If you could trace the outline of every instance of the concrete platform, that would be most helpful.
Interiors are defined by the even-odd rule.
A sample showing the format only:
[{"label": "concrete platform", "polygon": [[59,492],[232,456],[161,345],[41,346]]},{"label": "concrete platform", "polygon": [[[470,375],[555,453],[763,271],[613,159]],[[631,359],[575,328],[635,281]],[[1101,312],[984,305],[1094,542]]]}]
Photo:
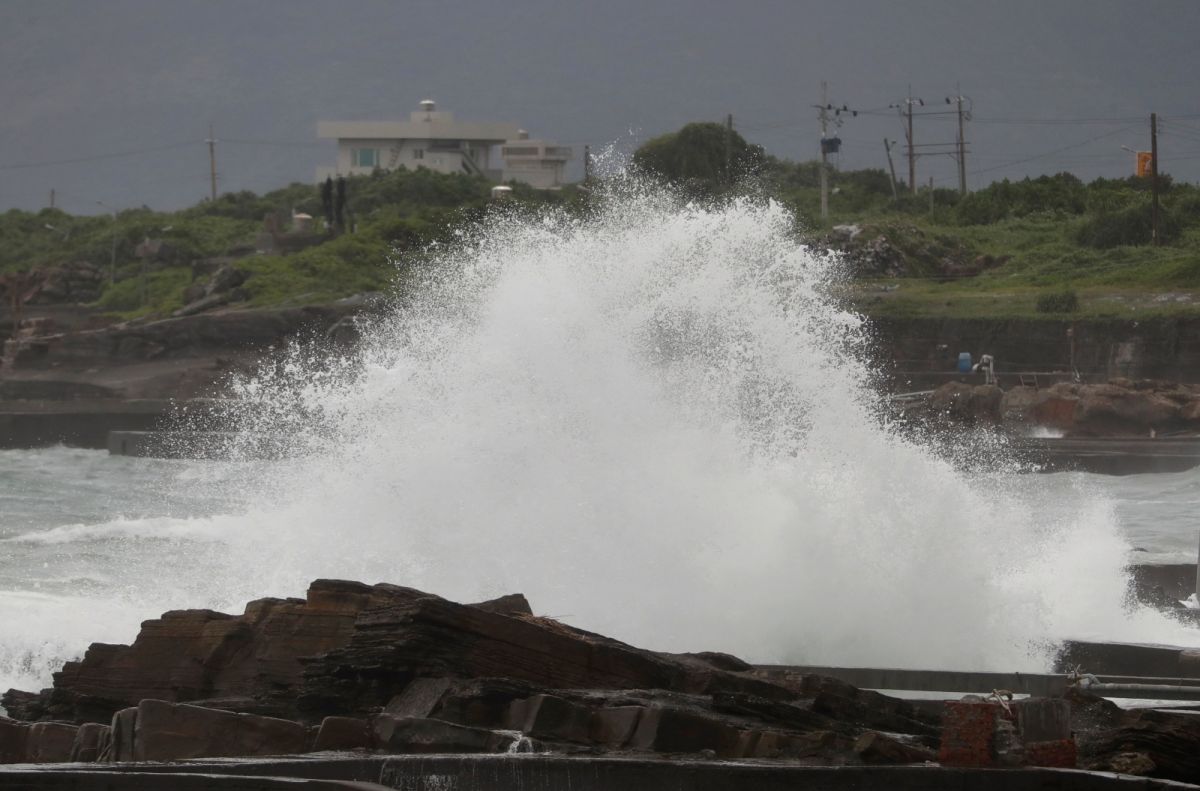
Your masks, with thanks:
[{"label": "concrete platform", "polygon": [[186,791],[241,791],[251,789],[337,789],[427,791],[689,791],[841,791],[849,789],[894,789],[898,791],[1032,791],[1050,788],[1060,791],[1194,789],[1198,786],[1107,773],[1052,769],[965,769],[923,765],[864,767],[817,767],[760,763],[529,754],[506,755],[421,755],[352,757],[329,754],[291,759],[247,761],[194,761],[171,764],[85,765],[28,765],[0,767],[0,788],[13,791],[63,789],[74,791],[154,791],[177,788]]},{"label": "concrete platform", "polygon": [[1179,438],[1120,438],[1107,437],[1103,438],[1023,438],[1014,442],[1014,447],[1042,466],[1045,472],[1078,471],[1114,475],[1173,472],[1180,472],[1200,466],[1200,438],[1193,437]]},{"label": "concrete platform", "polygon": [[66,401],[52,400],[0,401],[0,449],[19,449],[43,447],[59,444],[85,448],[102,449],[107,446],[109,432],[116,430],[150,430],[158,426],[171,409],[172,402],[163,400],[88,399]]},{"label": "concrete platform", "polygon": [[288,455],[288,444],[281,438],[268,435],[237,434],[229,432],[137,431],[120,430],[108,432],[107,448],[110,455],[155,458],[226,460],[236,458],[240,460],[253,459],[279,459]]}]

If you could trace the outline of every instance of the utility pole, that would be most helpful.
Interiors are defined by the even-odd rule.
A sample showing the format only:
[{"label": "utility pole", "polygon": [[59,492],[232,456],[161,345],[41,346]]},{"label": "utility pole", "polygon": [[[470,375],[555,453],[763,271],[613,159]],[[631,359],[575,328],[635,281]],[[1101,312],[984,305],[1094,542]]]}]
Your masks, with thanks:
[{"label": "utility pole", "polygon": [[724,149],[725,171],[725,180],[727,184],[733,184],[731,165],[733,124],[733,118],[732,114],[728,114],[726,120],[725,143]]},{"label": "utility pole", "polygon": [[898,200],[898,197],[894,164],[891,154],[890,144],[889,140],[885,137],[884,142],[889,168],[891,183],[891,187],[894,201]]},{"label": "utility pole", "polygon": [[210,130],[208,139],[206,141],[208,145],[210,158],[210,180],[211,200],[215,202],[217,198],[217,178],[215,152],[215,146],[216,140],[213,133],[213,127],[210,122]]},{"label": "utility pole", "polygon": [[50,189],[49,202],[49,208],[54,209],[55,205],[56,192],[54,188]]},{"label": "utility pole", "polygon": [[1156,246],[1160,244],[1160,216],[1157,144],[1157,114],[1152,112],[1150,117],[1151,127],[1151,178],[1152,200],[1152,244]]},{"label": "utility pole", "polygon": [[913,138],[913,107],[914,101],[911,95],[911,85],[905,101],[907,120],[906,133],[908,148],[909,174],[909,180],[911,191],[913,195],[917,195],[917,188],[915,178],[915,163],[916,159],[914,139]]},{"label": "utility pole", "polygon": [[[822,221],[828,220],[829,177],[828,154],[840,151],[841,140],[836,133],[843,122],[843,112],[856,117],[859,111],[852,110],[846,105],[836,107],[829,102],[826,81],[821,81],[822,99],[820,105],[813,105],[817,110],[821,129],[820,152],[821,156],[819,173],[820,185],[820,214]],[[831,126],[833,134],[830,138]]]},{"label": "utility pole", "polygon": [[957,141],[959,173],[960,196],[965,197],[967,193],[965,155],[965,137],[964,128],[963,97],[960,93],[956,98],[957,105],[958,127],[958,137]]},{"label": "utility pole", "polygon": [[828,110],[829,106],[827,91],[827,83],[823,80],[821,84],[822,96],[819,112],[819,117],[821,128],[821,160],[819,176],[820,184],[820,217],[823,222],[828,220],[828,181],[826,143],[827,131],[829,116]]},{"label": "utility pole", "polygon": [[929,209],[931,213],[935,209],[934,201],[934,180],[933,176],[929,176]]}]

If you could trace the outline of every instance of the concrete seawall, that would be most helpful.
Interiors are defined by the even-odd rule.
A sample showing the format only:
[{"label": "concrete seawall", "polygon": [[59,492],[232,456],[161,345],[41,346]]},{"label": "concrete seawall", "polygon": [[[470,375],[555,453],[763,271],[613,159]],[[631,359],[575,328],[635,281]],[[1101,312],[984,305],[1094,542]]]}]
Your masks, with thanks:
[{"label": "concrete seawall", "polygon": [[127,764],[94,771],[75,766],[17,766],[0,769],[0,787],[11,789],[70,789],[76,791],[153,791],[178,788],[192,791],[288,788],[311,789],[402,789],[406,791],[528,791],[532,789],[584,791],[791,791],[842,791],[852,789],[893,789],[897,791],[1032,791],[1049,788],[1061,791],[1144,790],[1197,788],[1189,785],[1107,773],[1050,769],[971,769],[930,766],[831,767],[777,766],[734,762],[654,760],[623,758],[569,757],[533,754],[529,755],[416,755],[344,759],[335,755],[292,760],[230,761],[198,761],[156,765]]},{"label": "concrete seawall", "polygon": [[887,373],[896,389],[909,390],[942,384],[954,369],[959,352],[970,352],[976,360],[983,353],[994,355],[1003,386],[1006,371],[1070,372],[1074,367],[1087,382],[1119,377],[1163,379],[1188,382],[1200,382],[1200,317],[1176,318],[1157,317],[1138,319],[1097,318],[1070,320],[1055,318],[995,319],[904,318],[883,317],[871,319],[879,368]]},{"label": "concrete seawall", "polygon": [[172,402],[163,400],[132,400],[104,399],[100,400],[44,401],[0,401],[0,448],[9,449],[42,447],[60,444],[86,448],[103,449],[107,447],[109,431],[146,431],[154,429],[170,411]]}]

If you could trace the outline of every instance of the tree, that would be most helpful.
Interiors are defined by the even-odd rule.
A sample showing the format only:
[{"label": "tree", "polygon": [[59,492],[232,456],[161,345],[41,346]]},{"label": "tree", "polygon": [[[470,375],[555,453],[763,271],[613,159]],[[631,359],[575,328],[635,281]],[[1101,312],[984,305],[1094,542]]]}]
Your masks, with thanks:
[{"label": "tree", "polygon": [[335,223],[333,198],[334,188],[332,177],[328,176],[321,186],[320,193],[323,214],[327,224],[331,229]]},{"label": "tree", "polygon": [[765,158],[762,147],[747,142],[741,135],[721,124],[708,122],[688,123],[678,131],[653,138],[638,148],[632,159],[636,167],[701,194],[714,194],[724,191],[741,179],[756,172]]}]

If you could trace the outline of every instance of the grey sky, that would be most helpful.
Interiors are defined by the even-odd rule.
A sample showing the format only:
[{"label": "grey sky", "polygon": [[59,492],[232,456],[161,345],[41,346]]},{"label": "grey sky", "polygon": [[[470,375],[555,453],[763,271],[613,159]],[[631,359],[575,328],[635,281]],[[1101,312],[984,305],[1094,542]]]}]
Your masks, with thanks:
[{"label": "grey sky", "polygon": [[[1126,175],[1133,161],[1119,146],[1148,147],[1150,111],[1165,116],[1160,155],[1164,170],[1189,181],[1200,179],[1200,3],[1189,0],[1122,2],[1115,0],[838,0],[834,2],[629,0],[583,3],[555,0],[390,2],[379,0],[0,0],[0,209],[44,207],[52,187],[64,209],[91,213],[105,205],[177,208],[203,198],[208,190],[207,128],[215,125],[221,190],[264,190],[312,177],[317,164],[332,164],[332,145],[315,141],[317,119],[403,117],[427,96],[466,120],[511,120],[562,143],[630,146],[691,120],[719,120],[729,112],[744,135],[784,158],[811,158],[820,138],[813,108],[825,78],[835,102],[881,113],[849,119],[842,129],[842,167],[885,167],[882,138],[902,139],[901,125],[886,105],[904,98],[909,82],[930,110],[944,110],[957,85],[974,100],[976,120],[968,126],[970,185],[1067,169],[1086,177]],[[918,161],[918,181],[954,186],[954,164],[948,156]],[[917,120],[916,142],[952,141],[955,130],[949,115]],[[1031,119],[1131,119],[1111,122],[1027,123]],[[90,161],[30,166],[70,159]]]}]

